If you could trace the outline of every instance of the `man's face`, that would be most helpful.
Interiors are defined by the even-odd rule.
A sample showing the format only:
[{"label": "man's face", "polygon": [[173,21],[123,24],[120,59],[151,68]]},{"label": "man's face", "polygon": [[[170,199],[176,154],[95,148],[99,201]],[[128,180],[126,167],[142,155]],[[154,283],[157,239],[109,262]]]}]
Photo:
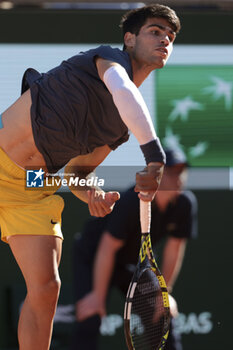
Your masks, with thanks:
[{"label": "man's face", "polygon": [[168,194],[172,197],[176,197],[183,189],[187,180],[187,168],[185,164],[180,164],[173,166],[169,167],[165,167],[164,174],[159,189],[163,191],[168,195]]},{"label": "man's face", "polygon": [[176,35],[167,20],[163,18],[149,18],[146,22],[141,28],[139,34],[137,35],[130,33],[126,33],[126,40],[128,35],[129,42],[126,41],[126,45],[130,47],[132,56],[135,61],[146,66],[150,66],[154,69],[161,68],[165,65],[173,49],[173,43],[175,39]]}]

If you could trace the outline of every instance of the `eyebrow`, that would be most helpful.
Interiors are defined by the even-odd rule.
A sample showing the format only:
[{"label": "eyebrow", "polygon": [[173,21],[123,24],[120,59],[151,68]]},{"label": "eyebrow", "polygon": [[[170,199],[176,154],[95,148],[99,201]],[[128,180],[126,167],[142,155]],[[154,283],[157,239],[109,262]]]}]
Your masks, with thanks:
[{"label": "eyebrow", "polygon": [[176,32],[171,29],[170,27],[166,27],[162,25],[154,23],[155,24],[151,24],[146,27],[148,28],[157,26],[155,27],[157,27],[163,30],[168,30],[170,34],[174,35],[175,36],[176,36]]}]

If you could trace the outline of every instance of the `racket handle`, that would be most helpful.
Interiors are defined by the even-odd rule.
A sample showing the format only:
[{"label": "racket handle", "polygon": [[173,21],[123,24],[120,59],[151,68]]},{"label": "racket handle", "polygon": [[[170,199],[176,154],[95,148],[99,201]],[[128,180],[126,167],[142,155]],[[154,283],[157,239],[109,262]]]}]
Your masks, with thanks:
[{"label": "racket handle", "polygon": [[140,216],[141,232],[144,233],[148,233],[150,232],[151,218],[151,202],[146,202],[140,199]]}]

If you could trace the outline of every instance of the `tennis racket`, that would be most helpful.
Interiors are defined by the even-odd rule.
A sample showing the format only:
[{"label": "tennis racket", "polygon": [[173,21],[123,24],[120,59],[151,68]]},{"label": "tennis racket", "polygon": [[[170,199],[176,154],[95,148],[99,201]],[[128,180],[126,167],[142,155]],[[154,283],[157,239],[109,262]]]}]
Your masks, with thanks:
[{"label": "tennis racket", "polygon": [[150,235],[151,211],[151,203],[140,200],[140,208],[141,238],[141,244],[137,266],[127,293],[124,312],[124,329],[127,345],[129,350],[163,350],[168,336],[170,319],[170,314],[168,294],[165,281],[158,267],[153,254]]}]

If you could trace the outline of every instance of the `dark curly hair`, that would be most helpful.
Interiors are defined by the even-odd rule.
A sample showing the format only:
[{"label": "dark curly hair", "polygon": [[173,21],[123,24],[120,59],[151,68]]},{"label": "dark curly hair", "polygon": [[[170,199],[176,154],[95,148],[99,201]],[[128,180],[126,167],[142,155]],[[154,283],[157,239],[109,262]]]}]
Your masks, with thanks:
[{"label": "dark curly hair", "polygon": [[167,6],[158,4],[153,4],[146,6],[132,10],[123,15],[120,24],[120,28],[121,26],[123,33],[123,37],[127,31],[133,34],[138,35],[141,28],[144,25],[148,18],[155,18],[157,17],[166,19],[175,33],[178,33],[181,27],[179,19],[174,10],[173,10]]}]

